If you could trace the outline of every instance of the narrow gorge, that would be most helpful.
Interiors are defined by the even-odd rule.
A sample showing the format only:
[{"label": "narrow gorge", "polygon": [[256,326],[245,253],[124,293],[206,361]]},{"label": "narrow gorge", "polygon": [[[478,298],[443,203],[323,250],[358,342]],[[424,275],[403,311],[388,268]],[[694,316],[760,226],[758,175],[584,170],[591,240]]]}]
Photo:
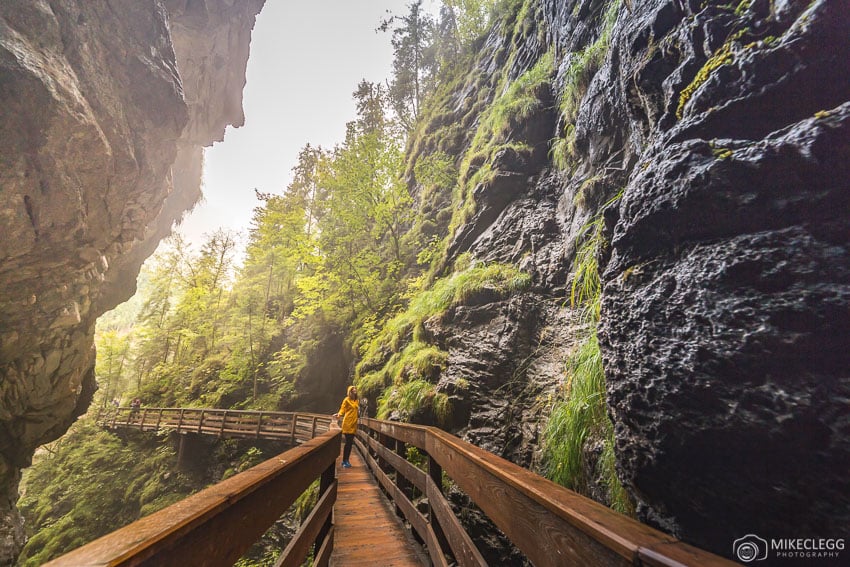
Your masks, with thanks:
[{"label": "narrow gorge", "polygon": [[[553,454],[565,437],[558,417],[573,397],[594,412],[579,445],[571,487],[696,546],[729,558],[733,540],[751,532],[764,537],[845,537],[850,523],[850,158],[850,0],[742,0],[504,0],[486,33],[473,41],[471,56],[433,89],[405,143],[403,180],[414,215],[403,225],[403,237],[418,244],[420,286],[405,305],[393,303],[382,320],[356,319],[372,330],[367,341],[330,332],[320,341],[295,323],[270,341],[279,352],[314,341],[297,381],[306,408],[331,413],[337,392],[352,379],[389,418],[438,425],[498,455],[554,478],[562,473]],[[252,28],[265,0],[11,0],[0,5],[0,485],[0,562],[13,561],[25,538],[16,505],[20,475],[38,446],[60,437],[88,407],[96,390],[94,328],[97,317],[132,296],[141,264],[200,196],[203,148],[223,139],[225,127],[243,124],[242,99]],[[599,364],[602,382],[579,400],[581,365]],[[427,401],[410,408],[400,401],[409,383],[428,390]],[[485,271],[472,293],[456,291]]]}]

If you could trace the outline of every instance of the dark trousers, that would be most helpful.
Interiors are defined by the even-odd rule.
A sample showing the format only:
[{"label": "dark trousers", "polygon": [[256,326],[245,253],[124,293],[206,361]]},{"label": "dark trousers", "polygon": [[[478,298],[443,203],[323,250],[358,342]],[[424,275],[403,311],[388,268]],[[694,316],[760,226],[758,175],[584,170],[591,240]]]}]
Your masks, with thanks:
[{"label": "dark trousers", "polygon": [[352,447],[355,435],[353,434],[343,433],[344,438],[343,459],[344,462],[348,462],[350,457]]}]

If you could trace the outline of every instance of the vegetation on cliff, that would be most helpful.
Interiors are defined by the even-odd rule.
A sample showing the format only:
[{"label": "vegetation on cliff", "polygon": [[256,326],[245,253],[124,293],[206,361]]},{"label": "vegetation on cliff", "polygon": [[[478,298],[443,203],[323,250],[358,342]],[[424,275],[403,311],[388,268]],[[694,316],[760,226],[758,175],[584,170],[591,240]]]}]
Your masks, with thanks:
[{"label": "vegetation on cliff", "polygon": [[[258,194],[243,263],[235,265],[236,236],[219,230],[195,251],[176,235],[143,267],[136,306],[105,316],[98,324],[98,408],[140,397],[146,406],[190,406],[277,410],[299,408],[331,412],[352,367],[355,381],[376,416],[452,426],[454,406],[469,385],[460,377],[449,386],[440,380],[449,363],[449,346],[436,335],[444,315],[467,303],[500,301],[530,289],[533,277],[510,262],[478,259],[457,241],[480,211],[480,201],[503,175],[535,175],[528,163],[539,162],[540,148],[528,143],[527,124],[552,111],[555,50],[545,47],[536,0],[447,1],[439,19],[432,20],[415,1],[407,14],[383,21],[396,50],[395,74],[387,86],[362,81],[354,92],[358,116],[347,125],[345,140],[332,149],[304,145],[290,183],[280,194]],[[602,468],[610,502],[623,511],[629,508],[613,468],[612,430],[604,407],[604,378],[594,328],[599,316],[599,275],[595,260],[601,243],[598,216],[578,252],[572,303],[587,312],[584,344],[564,367],[564,396],[553,409],[546,435],[547,462],[552,479],[588,493],[584,442],[590,437],[604,440]],[[146,489],[132,495],[109,495],[132,499],[132,514],[148,512],[189,492],[190,486],[171,477],[168,448],[154,449],[159,456],[138,469],[121,460],[145,448],[145,440],[121,441],[85,425],[68,442],[85,434],[103,445],[94,455],[86,442],[53,458],[42,458],[28,474],[23,508],[37,532],[27,558],[41,559],[114,528],[114,511],[80,494],[81,515],[46,515],[41,497],[47,477],[86,459],[113,473],[102,482],[118,486],[138,477]],[[610,3],[602,34],[576,57],[573,85],[560,96],[562,123],[572,121],[589,77],[604,57],[618,4]],[[487,56],[496,67],[488,74],[480,61]],[[524,53],[522,45],[531,40],[540,48]],[[93,524],[83,532],[71,530],[78,522]],[[483,50],[489,32],[496,38]],[[332,363],[334,372],[316,371]]]},{"label": "vegetation on cliff", "polygon": [[[597,330],[599,321],[602,289],[597,260],[607,244],[602,234],[604,220],[601,212],[584,226],[584,239],[576,253],[570,297],[571,305],[580,309],[584,335],[566,365],[566,379],[560,392],[553,402],[543,436],[543,454],[547,476],[558,483],[584,494],[593,493],[595,485],[602,487],[605,502],[617,511],[633,515],[633,505],[617,476],[614,458],[614,427],[607,413],[605,377]],[[610,205],[619,199],[619,195],[605,205]]]}]

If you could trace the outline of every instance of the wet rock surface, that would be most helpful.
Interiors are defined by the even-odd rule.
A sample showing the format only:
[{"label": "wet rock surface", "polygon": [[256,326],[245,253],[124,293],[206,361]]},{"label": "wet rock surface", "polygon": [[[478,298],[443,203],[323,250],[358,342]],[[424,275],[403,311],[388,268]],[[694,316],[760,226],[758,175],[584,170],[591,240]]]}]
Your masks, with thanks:
[{"label": "wet rock surface", "polygon": [[[610,244],[599,257],[603,283],[600,337],[607,381],[609,413],[615,425],[618,473],[638,507],[639,518],[697,545],[728,556],[732,541],[748,532],[773,537],[841,537],[850,526],[847,472],[850,461],[850,368],[846,346],[850,337],[850,252],[848,248],[850,112],[850,5],[847,1],[719,3],[654,0],[621,5],[604,62],[592,73],[575,115],[574,144],[577,158],[568,171],[556,172],[550,163],[530,168],[504,167],[494,183],[474,188],[476,212],[455,234],[449,260],[466,251],[478,260],[514,263],[533,275],[532,288],[519,299],[485,301],[459,310],[428,329],[451,354],[438,386],[464,408],[454,429],[471,441],[522,464],[533,464],[538,425],[545,423],[546,405],[538,401],[555,392],[564,376],[564,361],[576,344],[578,327],[568,301],[572,262],[585,223],[621,190],[623,196],[605,211],[605,238]],[[571,60],[600,37],[606,3],[541,1],[534,44],[511,60],[510,76],[519,77],[549,45],[556,50],[555,93],[570,81]],[[492,35],[482,47],[478,72],[505,64]],[[552,112],[548,137],[557,137],[563,126]],[[530,131],[517,127],[510,140],[523,142]],[[537,349],[544,334],[555,349]],[[533,143],[546,127],[535,122]]]},{"label": "wet rock surface", "polygon": [[0,481],[1,563],[14,557],[23,537],[15,505],[20,467],[28,466],[34,447],[59,437],[76,417],[85,411],[95,390],[93,336],[96,317],[133,295],[138,268],[185,210],[199,198],[202,147],[222,138],[226,124],[242,125],[241,98],[251,30],[263,1],[208,0],[203,2],[123,0],[106,4],[71,0],[53,0],[42,2],[9,1],[0,5],[0,309]]}]

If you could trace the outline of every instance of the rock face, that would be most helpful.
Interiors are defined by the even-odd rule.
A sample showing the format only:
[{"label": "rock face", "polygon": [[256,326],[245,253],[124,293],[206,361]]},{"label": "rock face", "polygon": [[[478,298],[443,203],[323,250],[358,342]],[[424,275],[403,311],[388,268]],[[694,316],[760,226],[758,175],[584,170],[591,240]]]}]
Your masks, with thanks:
[{"label": "rock face", "polygon": [[[850,3],[836,2],[753,4],[736,21],[717,8],[666,8],[665,25],[680,38],[691,38],[681,62],[663,83],[668,93],[644,97],[659,116],[637,167],[630,176],[613,233],[611,260],[605,273],[603,336],[610,409],[616,426],[620,469],[638,501],[643,517],[702,546],[725,552],[736,537],[754,532],[766,537],[846,533],[850,522],[848,467],[850,463],[850,282],[850,193],[848,189],[850,150]],[[670,93],[734,34],[752,35],[685,100]],[[661,60],[630,69],[639,84],[673,63]],[[635,28],[620,45],[639,55],[648,49]]]},{"label": "rock face", "polygon": [[[515,263],[533,275],[532,289],[519,299],[482,302],[454,311],[427,330],[451,356],[438,385],[462,407],[456,430],[470,440],[525,465],[532,461],[542,397],[554,391],[564,373],[563,361],[575,343],[576,322],[567,302],[573,257],[587,219],[604,213],[606,248],[599,258],[603,287],[599,333],[607,383],[608,409],[615,426],[618,475],[635,501],[639,518],[701,547],[729,556],[733,540],[751,532],[764,537],[842,537],[850,527],[850,350],[850,189],[850,4],[847,0],[711,2],[692,0],[646,0],[621,4],[602,63],[588,72],[587,86],[573,112],[573,164],[561,172],[545,159],[493,159],[497,180],[474,188],[475,212],[453,235],[448,263],[466,251],[479,260]],[[555,52],[554,98],[559,101],[575,76],[576,62],[604,37],[606,2],[541,0],[530,4],[528,22],[510,22],[483,42],[472,75],[520,77],[550,48]],[[563,132],[564,126],[550,105],[513,127],[508,141],[534,146]],[[468,113],[469,82],[447,97],[441,124],[477,125]],[[413,151],[467,151],[472,141],[447,128],[445,139],[426,138],[440,126],[436,119]],[[603,204],[620,191],[623,197],[603,211]],[[503,30],[526,29],[522,39]]]},{"label": "rock face", "polygon": [[120,0],[107,3],[73,0],[9,1],[0,4],[0,330],[0,501],[0,563],[13,560],[23,536],[15,505],[20,467],[28,466],[34,447],[59,437],[87,407],[95,388],[93,334],[96,317],[132,295],[139,267],[186,209],[199,198],[202,147],[222,138],[226,125],[242,125],[241,99],[251,28],[265,0]]}]

